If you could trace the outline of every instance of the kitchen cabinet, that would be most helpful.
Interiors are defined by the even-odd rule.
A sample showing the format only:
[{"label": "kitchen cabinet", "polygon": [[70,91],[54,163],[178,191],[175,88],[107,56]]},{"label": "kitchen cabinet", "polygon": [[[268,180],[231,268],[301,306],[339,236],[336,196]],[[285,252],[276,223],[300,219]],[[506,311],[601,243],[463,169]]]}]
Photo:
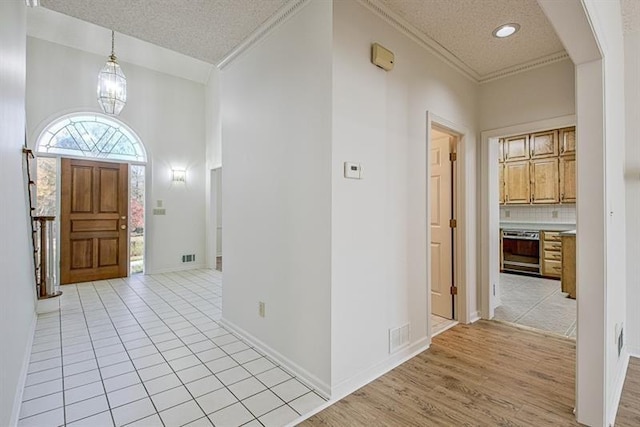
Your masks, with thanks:
[{"label": "kitchen cabinet", "polygon": [[559,151],[562,156],[575,155],[576,147],[576,132],[575,127],[559,129]]},{"label": "kitchen cabinet", "polygon": [[531,202],[534,204],[551,204],[560,202],[559,192],[558,163],[558,158],[546,158],[531,161]]},{"label": "kitchen cabinet", "polygon": [[528,160],[529,158],[529,135],[521,135],[503,139],[503,154],[505,162]]},{"label": "kitchen cabinet", "polygon": [[543,231],[541,234],[541,275],[549,277],[560,278],[562,271],[562,242],[559,231]]},{"label": "kitchen cabinet", "polygon": [[567,293],[569,297],[575,299],[576,297],[576,241],[575,232],[567,232],[561,234],[562,248],[562,258],[561,281],[561,291]]},{"label": "kitchen cabinet", "polygon": [[504,192],[505,204],[530,204],[530,167],[528,161],[523,161],[521,162],[510,162],[504,164]]},{"label": "kitchen cabinet", "polygon": [[559,162],[560,184],[560,202],[565,203],[576,203],[576,163],[574,155],[569,157],[561,157]]},{"label": "kitchen cabinet", "polygon": [[533,159],[558,156],[558,131],[556,130],[541,132],[531,134],[529,141],[530,149],[530,158]]},{"label": "kitchen cabinet", "polygon": [[499,144],[498,155],[499,153],[498,159],[499,163],[503,163],[504,161],[504,141],[503,139],[499,139]]},{"label": "kitchen cabinet", "polygon": [[505,201],[505,192],[504,171],[504,163],[500,163],[498,166],[499,178],[498,182],[499,188],[499,203],[504,205]]}]

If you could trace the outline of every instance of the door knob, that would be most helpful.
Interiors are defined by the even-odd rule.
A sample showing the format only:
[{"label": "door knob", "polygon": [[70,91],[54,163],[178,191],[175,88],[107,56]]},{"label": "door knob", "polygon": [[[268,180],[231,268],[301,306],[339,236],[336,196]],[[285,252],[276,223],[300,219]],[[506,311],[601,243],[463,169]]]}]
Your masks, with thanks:
[{"label": "door knob", "polygon": [[126,220],[126,216],[121,216],[121,220]]},{"label": "door knob", "polygon": [[122,225],[119,227],[123,230],[124,230],[128,227],[126,225]]}]

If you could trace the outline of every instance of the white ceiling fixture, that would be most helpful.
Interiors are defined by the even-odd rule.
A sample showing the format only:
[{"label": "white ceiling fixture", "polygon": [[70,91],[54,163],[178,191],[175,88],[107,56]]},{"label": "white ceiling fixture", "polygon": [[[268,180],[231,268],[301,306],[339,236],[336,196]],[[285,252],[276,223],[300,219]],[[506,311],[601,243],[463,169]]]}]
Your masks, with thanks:
[{"label": "white ceiling fixture", "polygon": [[520,29],[520,25],[516,23],[511,23],[502,25],[495,29],[492,33],[494,37],[501,38],[506,38],[513,35]]},{"label": "white ceiling fixture", "polygon": [[117,62],[114,49],[115,34],[113,30],[111,32],[111,53],[105,65],[98,74],[97,97],[101,109],[107,114],[114,115],[118,115],[126,104],[127,96],[127,87],[126,78],[120,66]]}]

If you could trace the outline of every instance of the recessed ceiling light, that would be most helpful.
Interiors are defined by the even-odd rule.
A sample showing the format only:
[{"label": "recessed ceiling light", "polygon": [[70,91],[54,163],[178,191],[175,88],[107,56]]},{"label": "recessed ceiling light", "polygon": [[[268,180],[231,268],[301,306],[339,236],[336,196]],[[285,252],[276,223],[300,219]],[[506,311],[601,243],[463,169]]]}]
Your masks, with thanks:
[{"label": "recessed ceiling light", "polygon": [[493,31],[493,36],[499,38],[505,38],[510,36],[516,33],[520,29],[520,25],[516,23],[509,23],[500,26]]}]

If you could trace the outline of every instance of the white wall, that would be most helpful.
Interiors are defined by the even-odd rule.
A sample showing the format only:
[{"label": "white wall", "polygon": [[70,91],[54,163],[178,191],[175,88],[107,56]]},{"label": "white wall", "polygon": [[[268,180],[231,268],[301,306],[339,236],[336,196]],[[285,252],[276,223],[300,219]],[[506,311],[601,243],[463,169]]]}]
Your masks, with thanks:
[{"label": "white wall", "polygon": [[640,311],[637,307],[640,296],[640,236],[640,95],[640,31],[625,34],[625,86],[626,126],[625,166],[626,198],[626,231],[627,235],[626,248],[627,302],[627,322],[626,332],[629,352],[636,357],[640,357]]},{"label": "white wall", "polygon": [[[241,329],[275,353],[322,391],[329,393],[331,341],[330,293],[331,185],[331,93],[332,3],[322,0],[308,2],[292,17],[224,69],[221,74],[221,92],[224,171],[223,190],[224,222],[224,261],[223,318],[229,325]],[[266,318],[258,317],[258,301],[266,302]]]},{"label": "white wall", "polygon": [[[151,273],[205,265],[205,160],[204,85],[127,63],[121,63],[128,82],[128,102],[118,118],[131,127],[142,140],[151,159],[146,175],[151,186],[147,188],[146,225],[146,272]],[[27,119],[29,140],[32,146],[45,124],[58,116],[73,111],[99,111],[95,91],[97,74],[107,58],[35,38],[29,37],[27,41]],[[171,168],[187,169],[187,185],[171,183]],[[158,200],[163,200],[167,216],[154,216],[150,213]],[[196,264],[182,264],[181,254],[196,254]]]},{"label": "white wall", "polygon": [[[428,275],[427,232],[427,111],[469,130],[465,143],[470,161],[463,169],[475,179],[475,146],[477,86],[437,59],[386,22],[357,2],[336,1],[334,6],[333,125],[332,180],[332,244],[331,251],[332,273],[332,386],[337,395],[381,372],[393,356],[389,354],[388,330],[409,323],[411,328],[410,349],[418,349],[427,344],[427,279]],[[371,42],[378,42],[395,53],[395,68],[387,73],[370,63]],[[348,180],[343,178],[344,161],[360,162],[363,166],[364,180]],[[475,204],[465,208],[475,218]],[[474,294],[470,311],[476,311]],[[475,290],[474,278],[470,278],[470,287]],[[471,234],[475,232],[474,224],[469,224]],[[469,250],[475,256],[474,241]]]},{"label": "white wall", "polygon": [[9,2],[3,1],[0,5],[0,97],[0,190],[3,206],[0,218],[0,234],[2,238],[0,245],[0,286],[2,290],[0,301],[0,379],[0,425],[5,426],[11,425],[17,421],[16,402],[20,401],[22,384],[26,371],[35,318],[35,288],[27,204],[22,166],[23,156],[21,151],[24,141],[25,115],[26,9],[23,2],[13,1]]},{"label": "white wall", "polygon": [[624,43],[622,29],[622,16],[619,2],[602,2],[593,0],[585,3],[593,24],[595,33],[604,55],[605,131],[605,183],[606,235],[605,333],[604,337],[606,393],[606,423],[611,423],[615,417],[625,374],[627,360],[625,351],[620,358],[617,353],[616,337],[615,332],[626,319],[626,233],[625,224],[626,220],[624,167],[625,163],[625,130]]},{"label": "white wall", "polygon": [[575,76],[574,66],[571,60],[567,59],[559,62],[480,85],[479,108],[479,124],[482,131],[538,121],[558,117],[575,114]]},{"label": "white wall", "polygon": [[210,268],[215,268],[215,258],[218,254],[217,243],[220,239],[218,232],[218,224],[222,218],[219,212],[220,204],[215,198],[220,197],[221,191],[219,187],[221,180],[213,181],[217,173],[212,171],[222,165],[221,150],[221,139],[220,96],[220,71],[214,66],[210,73],[205,89],[205,104],[204,115],[206,146],[206,167],[207,171],[206,192],[209,196],[206,200],[206,256],[207,263]]}]

